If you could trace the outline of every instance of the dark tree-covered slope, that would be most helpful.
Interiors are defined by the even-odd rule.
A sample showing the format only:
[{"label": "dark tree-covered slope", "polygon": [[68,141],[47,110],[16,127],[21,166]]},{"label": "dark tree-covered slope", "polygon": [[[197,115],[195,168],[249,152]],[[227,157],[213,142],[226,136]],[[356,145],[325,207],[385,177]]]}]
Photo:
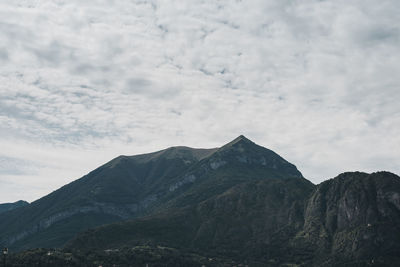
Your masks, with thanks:
[{"label": "dark tree-covered slope", "polygon": [[193,206],[167,213],[155,215],[128,222],[108,225],[85,232],[68,244],[69,248],[92,251],[142,244],[164,245],[211,256],[227,257],[243,262],[262,263],[267,266],[315,266],[397,266],[400,262],[400,177],[387,172],[381,172],[370,174],[356,172],[342,174],[315,187],[303,179],[264,179],[245,182]]},{"label": "dark tree-covered slope", "polygon": [[290,178],[303,179],[297,168],[272,151],[257,145],[243,136],[239,137],[221,148],[213,149],[196,149],[185,147],[174,147],[154,153],[134,156],[120,156],[79,179],[34,202],[27,206],[0,216],[0,245],[7,246],[16,249],[24,249],[36,247],[59,247],[79,232],[99,225],[116,222],[162,212],[168,209],[187,207],[216,196],[243,182],[260,179],[275,178]]},{"label": "dark tree-covered slope", "polygon": [[24,206],[29,205],[29,203],[25,201],[21,200],[18,201],[13,203],[6,203],[0,204],[0,213],[6,212],[14,209],[19,208]]},{"label": "dark tree-covered slope", "polygon": [[0,245],[20,249],[35,247],[59,247],[78,232],[101,224],[124,220],[145,214],[150,205],[166,192],[174,179],[197,162],[215,151],[215,149],[195,149],[184,147],[173,147],[165,150],[149,154],[134,156],[121,156],[116,158],[81,178],[26,206],[0,215]]}]

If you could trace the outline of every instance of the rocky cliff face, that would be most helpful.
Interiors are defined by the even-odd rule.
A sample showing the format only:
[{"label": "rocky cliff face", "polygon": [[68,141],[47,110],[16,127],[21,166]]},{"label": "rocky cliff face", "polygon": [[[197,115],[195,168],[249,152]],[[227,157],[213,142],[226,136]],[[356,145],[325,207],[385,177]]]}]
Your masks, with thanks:
[{"label": "rocky cliff face", "polygon": [[398,176],[387,172],[381,172],[370,174],[356,172],[342,174],[335,178],[324,182],[318,186],[308,201],[305,212],[305,221],[303,230],[294,239],[298,247],[308,247],[315,251],[312,256],[321,263],[325,261],[327,265],[332,259],[351,262],[355,259],[367,262],[375,262],[397,256],[400,251],[400,208],[399,204],[400,180]]},{"label": "rocky cliff face", "polygon": [[169,213],[121,224],[102,227],[82,234],[69,244],[69,248],[74,248],[94,250],[120,247],[143,243],[161,244],[184,249],[190,249],[207,255],[231,257],[243,262],[248,261],[265,266],[364,266],[375,264],[382,266],[395,266],[400,263],[400,211],[399,206],[400,178],[394,174],[383,172],[369,174],[356,172],[344,174],[315,186],[302,179],[268,179],[254,180],[239,184],[192,207]]}]

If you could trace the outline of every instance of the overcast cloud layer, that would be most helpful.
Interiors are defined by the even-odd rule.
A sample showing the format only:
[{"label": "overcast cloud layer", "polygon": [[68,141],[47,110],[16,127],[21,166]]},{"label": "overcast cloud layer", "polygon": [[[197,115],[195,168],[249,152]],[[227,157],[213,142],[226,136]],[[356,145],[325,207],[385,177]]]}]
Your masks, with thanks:
[{"label": "overcast cloud layer", "polygon": [[220,146],[241,134],[275,151],[297,166],[306,178],[318,183],[345,171],[357,170],[369,172],[383,169],[400,174],[400,0],[245,0],[188,0],[77,1],[14,0],[0,2],[0,202],[22,199],[32,201],[79,177],[120,154],[130,155],[152,151],[175,145],[198,147]]}]

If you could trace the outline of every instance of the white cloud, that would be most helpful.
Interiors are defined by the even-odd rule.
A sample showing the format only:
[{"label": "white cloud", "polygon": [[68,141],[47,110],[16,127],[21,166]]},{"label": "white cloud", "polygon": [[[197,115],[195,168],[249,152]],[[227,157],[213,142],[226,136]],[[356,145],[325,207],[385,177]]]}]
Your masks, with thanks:
[{"label": "white cloud", "polygon": [[[372,1],[316,0],[182,1],[173,0],[153,1],[21,1],[0,2],[0,148],[0,156],[13,162],[0,170],[1,202],[22,198],[32,200],[80,176],[117,155],[143,153],[173,145],[187,145],[197,147],[219,146],[242,133],[261,144],[274,150],[298,166],[305,176],[317,183],[347,170],[373,171],[383,169],[399,173],[400,143],[400,80],[398,76],[400,72],[400,2],[394,0]],[[27,173],[18,168],[16,162],[29,162],[33,169]]]}]

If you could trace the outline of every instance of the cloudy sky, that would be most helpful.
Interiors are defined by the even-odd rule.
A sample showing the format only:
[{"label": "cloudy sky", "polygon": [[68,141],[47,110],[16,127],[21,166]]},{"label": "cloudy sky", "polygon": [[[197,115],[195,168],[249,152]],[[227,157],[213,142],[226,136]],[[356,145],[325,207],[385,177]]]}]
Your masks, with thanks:
[{"label": "cloudy sky", "polygon": [[164,0],[86,0],[15,0],[0,2],[0,203],[22,199],[32,201],[83,175],[120,154],[130,155],[158,150],[175,145],[198,147],[218,147],[241,134],[275,151],[298,167],[305,177],[317,184],[344,171],[359,170],[368,172],[386,170],[400,174],[400,1],[396,0]]}]

